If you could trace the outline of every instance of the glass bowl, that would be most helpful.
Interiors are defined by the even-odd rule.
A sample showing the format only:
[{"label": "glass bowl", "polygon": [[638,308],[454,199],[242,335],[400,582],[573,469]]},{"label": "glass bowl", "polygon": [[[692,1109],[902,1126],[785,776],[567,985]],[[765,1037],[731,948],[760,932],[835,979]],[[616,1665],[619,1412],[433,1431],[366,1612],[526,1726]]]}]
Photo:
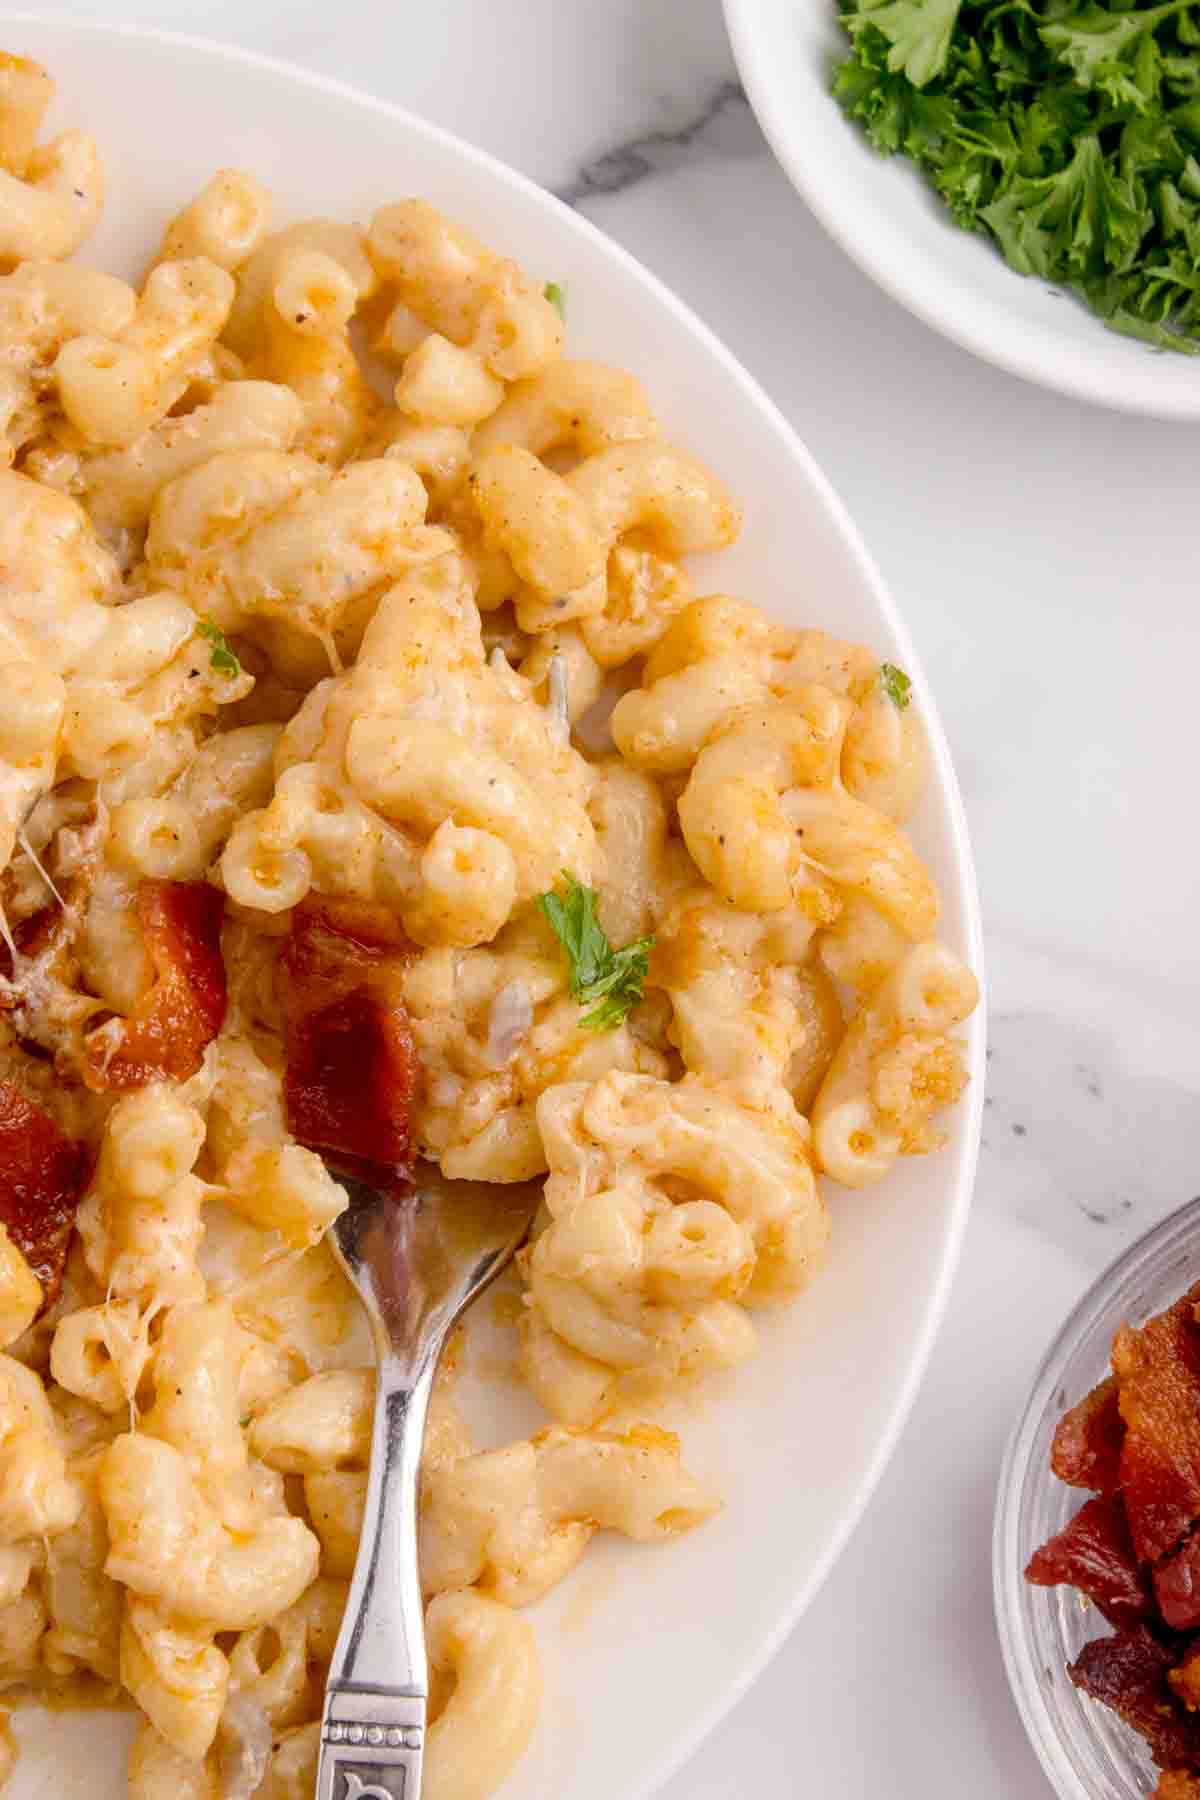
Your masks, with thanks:
[{"label": "glass bowl", "polygon": [[1066,1525],[1086,1496],[1058,1481],[1049,1468],[1051,1441],[1059,1417],[1110,1371],[1109,1354],[1114,1333],[1123,1321],[1137,1326],[1178,1299],[1200,1273],[1200,1200],[1194,1200],[1144,1235],[1104,1272],[1070,1314],[1044,1358],[1010,1442],[1001,1472],[993,1544],[995,1603],[998,1629],[1009,1681],[1028,1736],[1061,1800],[1134,1800],[1152,1793],[1159,1776],[1142,1741],[1106,1708],[1077,1691],[1065,1671],[1087,1641],[1110,1630],[1101,1614],[1069,1587],[1041,1588],[1026,1584],[1022,1573],[1034,1551]]}]

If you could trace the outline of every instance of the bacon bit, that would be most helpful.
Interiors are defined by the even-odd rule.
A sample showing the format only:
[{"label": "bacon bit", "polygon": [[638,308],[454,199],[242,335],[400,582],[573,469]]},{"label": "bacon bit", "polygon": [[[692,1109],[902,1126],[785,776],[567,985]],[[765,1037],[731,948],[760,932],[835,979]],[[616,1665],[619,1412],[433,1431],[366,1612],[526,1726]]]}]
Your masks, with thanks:
[{"label": "bacon bit", "polygon": [[0,1080],[0,1219],[42,1286],[46,1305],[51,1302],[59,1291],[79,1201],[90,1174],[91,1159],[86,1147],[64,1136],[52,1119],[10,1082]]},{"label": "bacon bit", "polygon": [[1119,1500],[1097,1495],[1083,1506],[1066,1528],[1035,1553],[1024,1574],[1031,1584],[1046,1586],[1072,1585],[1089,1598],[1115,1626],[1129,1625],[1153,1615],[1153,1602],[1148,1583],[1137,1563],[1125,1514]]},{"label": "bacon bit", "polygon": [[1120,1482],[1138,1559],[1155,1563],[1172,1553],[1200,1517],[1200,1334],[1193,1315],[1200,1289],[1193,1289],[1172,1307],[1148,1321],[1140,1330],[1122,1326],[1114,1341],[1112,1360],[1119,1386],[1120,1408],[1127,1429],[1120,1460]]},{"label": "bacon bit", "polygon": [[1200,1626],[1200,1533],[1193,1533],[1176,1554],[1156,1568],[1153,1575],[1154,1590],[1162,1618],[1170,1628],[1180,1630],[1194,1630]]},{"label": "bacon bit", "polygon": [[1177,1700],[1167,1680],[1179,1652],[1158,1640],[1144,1624],[1086,1644],[1068,1673],[1075,1686],[1111,1708],[1146,1740],[1155,1761],[1163,1768],[1200,1770],[1200,1720]]},{"label": "bacon bit", "polygon": [[1088,1489],[1096,1493],[1111,1494],[1118,1490],[1120,1455],[1125,1428],[1119,1405],[1116,1378],[1110,1375],[1064,1415],[1056,1428],[1051,1451],[1051,1466],[1054,1474],[1067,1485]]},{"label": "bacon bit", "polygon": [[404,968],[414,949],[389,911],[369,903],[313,894],[296,909],[282,958],[287,1052],[285,1095],[289,1128],[300,1144],[325,1156],[335,1168],[398,1197],[411,1188],[410,1112],[419,1072],[418,1057],[402,995]]},{"label": "bacon bit", "polygon": [[138,910],[147,949],[155,972],[155,981],[129,1019],[109,1022],[89,1038],[83,1072],[86,1084],[95,1090],[136,1088],[156,1079],[186,1080],[198,1070],[206,1048],[220,1030],[226,1011],[226,980],[219,942],[225,896],[207,883],[142,880],[138,892]]},{"label": "bacon bit", "polygon": [[1195,1711],[1200,1703],[1200,1649],[1193,1638],[1181,1664],[1170,1671],[1169,1679],[1172,1689],[1191,1711]]},{"label": "bacon bit", "polygon": [[1200,1778],[1185,1770],[1164,1770],[1151,1800],[1200,1800]]}]

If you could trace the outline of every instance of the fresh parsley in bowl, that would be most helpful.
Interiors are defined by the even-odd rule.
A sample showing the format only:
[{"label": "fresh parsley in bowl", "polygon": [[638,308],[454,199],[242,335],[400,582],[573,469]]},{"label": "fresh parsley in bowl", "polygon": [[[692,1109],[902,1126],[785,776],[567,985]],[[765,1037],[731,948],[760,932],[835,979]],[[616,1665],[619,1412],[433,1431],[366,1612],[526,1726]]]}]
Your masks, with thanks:
[{"label": "fresh parsley in bowl", "polygon": [[840,17],[853,47],[832,78],[835,96],[883,154],[901,153],[918,163],[962,227],[990,235],[1012,267],[1073,291],[1114,330],[1176,351],[1200,351],[1200,5],[1182,0],[1147,7],[1084,0],[845,0]]},{"label": "fresh parsley in bowl", "polygon": [[[1200,356],[1175,354],[1200,343],[1200,0],[833,0],[723,0],[731,40],[748,98],[782,166],[820,224],[885,292],[929,326],[991,364],[1073,397],[1158,418],[1200,421]],[[797,214],[791,251],[798,276],[810,259],[804,217]],[[952,362],[938,363],[931,350],[925,379],[955,379]],[[883,330],[886,316],[869,309],[856,325]],[[998,404],[993,388],[976,386],[974,404]],[[898,339],[899,354],[916,347],[910,336]]]}]

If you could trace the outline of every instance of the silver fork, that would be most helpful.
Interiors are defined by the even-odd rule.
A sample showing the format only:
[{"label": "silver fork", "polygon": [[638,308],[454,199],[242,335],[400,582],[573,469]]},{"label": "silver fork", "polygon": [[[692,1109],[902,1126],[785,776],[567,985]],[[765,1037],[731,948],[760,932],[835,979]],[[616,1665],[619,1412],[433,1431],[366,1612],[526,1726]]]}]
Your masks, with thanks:
[{"label": "silver fork", "polygon": [[342,1178],[351,1202],[331,1230],[337,1257],[363,1300],[375,1340],[378,1376],[370,1470],[360,1542],[345,1614],[330,1666],[323,1715],[316,1789],[317,1800],[419,1800],[426,1719],[428,1678],[417,1551],[417,1495],[421,1448],[431,1387],[442,1346],[460,1314],[507,1264],[527,1232],[541,1197],[541,1182],[508,1185],[448,1181],[428,1165],[413,1196],[398,1202],[362,1184]]}]

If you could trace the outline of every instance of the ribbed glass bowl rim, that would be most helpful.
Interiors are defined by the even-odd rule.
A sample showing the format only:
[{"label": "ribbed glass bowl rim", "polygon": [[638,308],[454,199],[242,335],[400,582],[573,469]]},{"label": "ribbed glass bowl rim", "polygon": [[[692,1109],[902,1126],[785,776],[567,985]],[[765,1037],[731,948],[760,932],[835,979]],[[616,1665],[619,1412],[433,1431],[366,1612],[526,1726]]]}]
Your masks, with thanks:
[{"label": "ribbed glass bowl rim", "polygon": [[[1030,1590],[1023,1577],[1022,1523],[1045,1483],[1054,1479],[1043,1454],[1034,1454],[1049,1417],[1057,1418],[1063,1409],[1058,1397],[1064,1375],[1076,1357],[1095,1347],[1106,1358],[1112,1334],[1150,1280],[1165,1283],[1175,1263],[1188,1263],[1200,1247],[1200,1196],[1171,1214],[1140,1237],[1105,1269],[1073,1308],[1046,1351],[1009,1441],[1001,1467],[993,1532],[993,1582],[996,1623],[1008,1680],[1027,1735],[1061,1800],[1099,1800],[1095,1786],[1085,1776],[1064,1740],[1048,1701],[1043,1675],[1029,1629],[1031,1592],[1040,1598],[1043,1590]],[[1190,1283],[1183,1276],[1176,1291],[1181,1294]],[[1130,1800],[1142,1790],[1129,1786]]]}]

